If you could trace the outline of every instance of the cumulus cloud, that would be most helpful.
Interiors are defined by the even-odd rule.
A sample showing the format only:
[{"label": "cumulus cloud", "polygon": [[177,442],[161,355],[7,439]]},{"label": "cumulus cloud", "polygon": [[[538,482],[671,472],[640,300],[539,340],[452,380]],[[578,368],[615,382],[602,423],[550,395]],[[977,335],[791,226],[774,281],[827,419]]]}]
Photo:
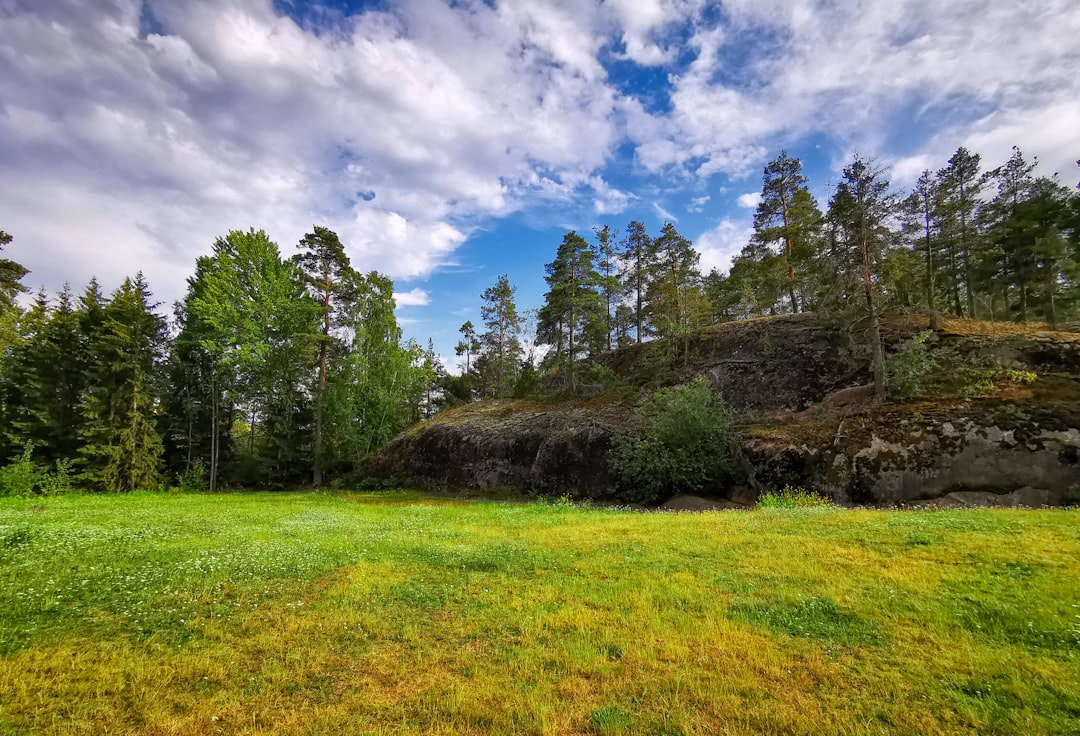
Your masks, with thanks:
[{"label": "cumulus cloud", "polygon": [[761,192],[749,192],[741,195],[736,200],[739,207],[749,209],[756,209],[761,200]]},{"label": "cumulus cloud", "polygon": [[730,269],[732,260],[748,242],[754,229],[746,223],[741,223],[725,217],[714,227],[701,234],[695,241],[695,247],[701,255],[700,266],[703,273],[708,273],[714,269],[724,272]]},{"label": "cumulus cloud", "polygon": [[276,12],[271,0],[120,0],[106,4],[65,0],[43,4],[17,1],[0,7],[0,162],[6,170],[0,186],[4,225],[32,247],[21,258],[48,285],[94,273],[112,282],[141,267],[175,299],[196,256],[230,228],[264,227],[288,252],[314,222],[336,229],[359,269],[377,268],[395,277],[424,277],[446,262],[477,221],[507,214],[536,199],[565,199],[581,189],[594,191],[600,210],[617,211],[629,197],[596,175],[620,137],[614,118],[615,95],[597,58],[602,41],[594,26],[557,5],[516,3],[445,5],[407,1],[312,29]]},{"label": "cumulus cloud", "polygon": [[428,293],[422,289],[415,288],[407,292],[394,292],[393,297],[397,307],[420,306],[425,306],[429,304],[430,298]]},{"label": "cumulus cloud", "polygon": [[1075,141],[1075,100],[1080,99],[1080,49],[1074,41],[1080,32],[1080,6],[1066,0],[1020,5],[989,0],[936,3],[908,0],[892,3],[824,4],[814,0],[734,0],[726,3],[723,25],[698,25],[690,38],[697,59],[672,77],[671,110],[658,113],[634,111],[627,132],[638,144],[639,161],[652,172],[680,166],[701,177],[721,172],[737,179],[744,176],[767,155],[808,135],[823,133],[860,150],[890,155],[896,126],[943,128],[951,141],[942,150],[952,150],[961,142],[986,146],[986,157],[1005,144],[1043,150],[1058,161],[1062,139]]}]

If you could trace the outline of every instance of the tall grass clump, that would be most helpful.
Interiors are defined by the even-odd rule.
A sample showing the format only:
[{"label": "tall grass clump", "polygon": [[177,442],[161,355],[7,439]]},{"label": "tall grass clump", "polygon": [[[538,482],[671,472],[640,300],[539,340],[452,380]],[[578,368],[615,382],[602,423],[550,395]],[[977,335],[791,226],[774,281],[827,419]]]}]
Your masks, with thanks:
[{"label": "tall grass clump", "polygon": [[788,485],[778,491],[770,491],[761,495],[756,504],[756,508],[825,508],[834,506],[832,500],[819,493]]}]

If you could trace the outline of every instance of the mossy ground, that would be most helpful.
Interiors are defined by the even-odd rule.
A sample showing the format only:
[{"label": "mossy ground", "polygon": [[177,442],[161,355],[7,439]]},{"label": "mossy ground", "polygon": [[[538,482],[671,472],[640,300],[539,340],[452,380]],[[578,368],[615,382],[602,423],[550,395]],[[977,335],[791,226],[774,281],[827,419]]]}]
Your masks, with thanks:
[{"label": "mossy ground", "polygon": [[828,509],[645,515],[564,505],[487,503],[382,493],[91,497],[0,501],[0,734],[461,734],[758,734],[1010,734],[1075,733],[1080,711],[1080,512],[1001,510],[896,512]]}]

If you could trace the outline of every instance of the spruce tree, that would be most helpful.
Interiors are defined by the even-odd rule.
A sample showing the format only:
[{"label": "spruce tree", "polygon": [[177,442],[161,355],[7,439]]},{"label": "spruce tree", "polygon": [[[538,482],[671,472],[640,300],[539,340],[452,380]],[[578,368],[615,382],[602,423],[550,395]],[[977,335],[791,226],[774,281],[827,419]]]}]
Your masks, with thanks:
[{"label": "spruce tree", "polygon": [[165,318],[155,314],[146,283],[141,273],[134,279],[127,279],[104,305],[93,283],[84,298],[84,303],[101,309],[100,319],[88,335],[88,353],[92,358],[87,367],[86,387],[80,406],[82,425],[79,432],[83,482],[96,489],[120,492],[157,487],[159,480],[159,461],[164,447],[156,426],[156,410],[160,379],[158,372],[163,358],[166,340]]}]

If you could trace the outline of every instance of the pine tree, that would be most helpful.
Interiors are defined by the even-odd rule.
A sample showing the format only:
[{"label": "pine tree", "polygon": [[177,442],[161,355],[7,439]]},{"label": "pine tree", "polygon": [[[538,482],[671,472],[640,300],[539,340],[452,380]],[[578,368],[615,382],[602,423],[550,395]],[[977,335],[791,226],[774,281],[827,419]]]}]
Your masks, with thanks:
[{"label": "pine tree", "polygon": [[319,300],[322,331],[318,343],[318,380],[315,392],[315,416],[313,482],[317,487],[322,481],[325,403],[328,375],[328,357],[335,347],[331,331],[334,310],[333,297],[341,293],[346,283],[354,273],[337,234],[327,228],[317,226],[301,240],[300,247],[306,250],[294,259],[300,267],[311,292]]},{"label": "pine tree", "polygon": [[929,170],[924,170],[908,198],[903,201],[901,208],[903,219],[903,230],[912,248],[920,253],[924,260],[924,275],[925,303],[930,314],[931,328],[936,330],[938,326],[936,275],[939,266],[935,254],[940,227],[938,218],[939,208],[939,183]]},{"label": "pine tree", "polygon": [[647,285],[646,294],[647,313],[653,328],[661,338],[681,339],[685,359],[688,355],[689,344],[688,336],[691,329],[704,323],[706,318],[707,305],[700,287],[701,277],[698,267],[700,255],[692,246],[691,242],[680,234],[671,222],[664,224],[661,235],[653,242],[653,262],[657,265]]},{"label": "pine tree", "polygon": [[979,234],[976,228],[976,209],[985,180],[980,171],[980,156],[960,146],[948,162],[948,166],[938,171],[938,214],[939,226],[946,236],[947,250],[950,261],[951,280],[955,286],[953,290],[954,311],[961,317],[964,313],[959,301],[959,285],[963,286],[967,315],[976,319],[976,265],[979,254]]},{"label": "pine tree", "polygon": [[622,290],[619,272],[619,255],[616,242],[618,232],[605,225],[593,230],[597,240],[594,252],[597,273],[599,278],[597,286],[604,303],[605,325],[606,329],[605,348],[609,352],[617,343],[616,311],[618,307]]},{"label": "pine tree", "polygon": [[846,275],[848,285],[861,291],[865,314],[869,322],[868,339],[874,382],[875,397],[880,401],[885,395],[885,370],[878,315],[874,292],[892,236],[889,227],[897,206],[882,168],[856,155],[851,164],[844,168],[843,176],[830,202],[828,216],[836,227],[838,264]]},{"label": "pine tree", "polygon": [[595,267],[595,255],[584,239],[572,230],[565,235],[554,260],[546,266],[547,273],[546,280],[550,288],[545,297],[545,304],[540,310],[538,333],[541,343],[555,346],[554,361],[566,368],[570,393],[576,392],[575,363],[579,355],[589,348],[590,336],[593,343],[591,352],[598,352],[600,348],[596,343],[601,341],[607,331],[604,316],[604,298],[600,292],[601,278]]},{"label": "pine tree", "polygon": [[778,243],[780,260],[786,272],[785,287],[791,312],[800,312],[800,306],[797,292],[802,291],[810,261],[814,258],[819,247],[822,215],[807,187],[808,179],[802,172],[802,165],[800,159],[789,157],[786,150],[764,168],[762,194],[754,216],[754,242],[771,247]]},{"label": "pine tree", "polygon": [[486,289],[482,295],[481,317],[487,329],[480,338],[484,351],[477,363],[477,368],[485,394],[494,397],[510,396],[516,377],[521,348],[519,339],[521,324],[514,297],[516,290],[510,283],[506,274],[499,277],[494,285]]},{"label": "pine tree", "polygon": [[468,375],[472,369],[472,364],[471,359],[481,348],[481,344],[479,340],[473,323],[469,320],[464,323],[458,330],[463,336],[455,347],[456,355],[460,357],[464,355],[466,359],[463,375]]},{"label": "pine tree", "polygon": [[635,328],[635,341],[640,344],[647,333],[646,308],[645,302],[647,286],[654,270],[652,261],[653,243],[643,223],[639,221],[631,221],[627,228],[627,234],[621,244],[619,256],[623,264],[622,277],[624,293],[631,298],[630,306],[633,311],[633,321]]}]

